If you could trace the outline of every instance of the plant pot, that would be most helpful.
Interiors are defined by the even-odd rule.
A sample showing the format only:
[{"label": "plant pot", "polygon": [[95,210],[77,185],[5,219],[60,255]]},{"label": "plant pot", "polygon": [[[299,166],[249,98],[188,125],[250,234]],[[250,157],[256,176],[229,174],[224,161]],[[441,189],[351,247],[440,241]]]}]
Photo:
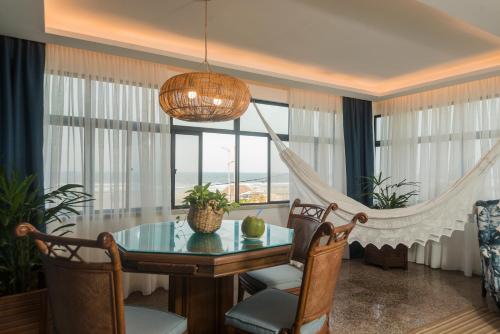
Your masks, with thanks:
[{"label": "plant pot", "polygon": [[47,289],[40,289],[28,292],[0,297],[0,333],[8,334],[13,333],[19,334],[26,333],[47,333]]},{"label": "plant pot", "polygon": [[219,235],[214,233],[195,233],[188,239],[187,246],[187,250],[194,253],[203,253],[201,254],[210,253],[220,253],[224,250],[223,246],[222,241]]},{"label": "plant pot", "polygon": [[206,208],[198,208],[192,205],[191,205],[188,213],[187,220],[189,225],[193,231],[201,233],[212,233],[218,230],[221,225],[224,212],[223,210],[215,211],[209,206]]}]

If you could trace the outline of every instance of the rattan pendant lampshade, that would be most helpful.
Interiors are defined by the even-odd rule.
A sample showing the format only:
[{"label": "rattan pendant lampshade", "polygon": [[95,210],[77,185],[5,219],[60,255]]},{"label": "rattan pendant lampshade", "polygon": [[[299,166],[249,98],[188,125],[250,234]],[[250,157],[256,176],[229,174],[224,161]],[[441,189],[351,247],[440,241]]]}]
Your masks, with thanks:
[{"label": "rattan pendant lampshade", "polygon": [[206,71],[202,72],[193,72],[177,75],[167,80],[161,88],[159,96],[160,105],[165,112],[174,118],[186,121],[205,122],[212,122],[232,120],[240,117],[247,109],[251,98],[249,90],[247,86],[243,81],[231,76],[219,73],[212,72],[207,60],[207,0],[205,0],[205,58],[204,63],[206,67]]}]

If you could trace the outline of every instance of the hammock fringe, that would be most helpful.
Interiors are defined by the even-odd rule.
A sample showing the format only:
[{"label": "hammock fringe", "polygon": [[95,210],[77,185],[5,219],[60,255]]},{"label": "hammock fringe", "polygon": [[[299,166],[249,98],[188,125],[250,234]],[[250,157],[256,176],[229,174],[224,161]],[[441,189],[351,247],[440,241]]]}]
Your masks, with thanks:
[{"label": "hammock fringe", "polygon": [[495,164],[500,155],[500,141],[496,142],[488,153],[484,155],[472,169],[450,186],[448,190],[435,198],[406,208],[380,210],[372,209],[354,200],[324,183],[319,176],[309,165],[290,149],[286,147],[264,118],[255,102],[255,108],[277,149],[283,162],[287,165],[295,182],[300,183],[303,187],[297,187],[301,199],[327,205],[334,201],[340,208],[333,213],[344,223],[349,222],[353,215],[359,212],[365,212],[370,220],[365,224],[359,224],[350,235],[349,243],[357,241],[363,246],[370,244],[380,248],[386,244],[395,248],[399,243],[409,247],[416,243],[424,246],[429,241],[439,242],[442,236],[450,237],[453,232],[457,230],[463,231],[465,224],[471,220],[472,206],[477,199],[488,170]]}]

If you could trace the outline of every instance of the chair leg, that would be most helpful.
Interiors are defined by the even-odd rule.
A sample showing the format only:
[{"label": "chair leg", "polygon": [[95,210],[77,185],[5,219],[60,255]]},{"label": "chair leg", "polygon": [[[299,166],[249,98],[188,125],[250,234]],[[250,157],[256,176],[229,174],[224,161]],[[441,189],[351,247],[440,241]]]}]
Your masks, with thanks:
[{"label": "chair leg", "polygon": [[485,297],[487,293],[487,291],[485,287],[485,285],[484,276],[481,280],[481,289],[482,297]]},{"label": "chair leg", "polygon": [[243,301],[244,296],[245,292],[245,290],[242,284],[240,283],[242,282],[239,282],[238,287],[238,303],[242,301]]},{"label": "chair leg", "polygon": [[330,321],[330,317],[328,314],[325,322],[319,332],[321,334],[329,334],[330,332],[330,326],[329,328]]},{"label": "chair leg", "polygon": [[284,290],[285,291],[293,294],[298,296],[300,295],[301,287],[294,287],[296,288],[292,288]]},{"label": "chair leg", "polygon": [[321,334],[329,334],[330,332],[330,330],[328,324],[325,324],[325,326],[324,324],[318,333]]}]

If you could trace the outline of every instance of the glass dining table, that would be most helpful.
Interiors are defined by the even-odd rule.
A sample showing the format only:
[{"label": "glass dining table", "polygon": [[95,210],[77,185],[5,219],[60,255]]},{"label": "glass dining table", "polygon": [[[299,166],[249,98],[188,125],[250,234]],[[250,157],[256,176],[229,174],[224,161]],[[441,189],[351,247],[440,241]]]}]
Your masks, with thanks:
[{"label": "glass dining table", "polygon": [[173,221],[150,224],[144,224],[125,230],[113,234],[120,251],[123,270],[128,272],[162,274],[169,275],[169,290],[168,299],[169,311],[188,317],[188,332],[193,333],[225,333],[224,322],[224,314],[234,303],[234,276],[243,272],[288,263],[293,239],[293,230],[267,223],[263,237],[255,239],[245,239],[241,232],[241,220],[225,220],[217,232],[209,234],[194,233],[185,221]]}]

